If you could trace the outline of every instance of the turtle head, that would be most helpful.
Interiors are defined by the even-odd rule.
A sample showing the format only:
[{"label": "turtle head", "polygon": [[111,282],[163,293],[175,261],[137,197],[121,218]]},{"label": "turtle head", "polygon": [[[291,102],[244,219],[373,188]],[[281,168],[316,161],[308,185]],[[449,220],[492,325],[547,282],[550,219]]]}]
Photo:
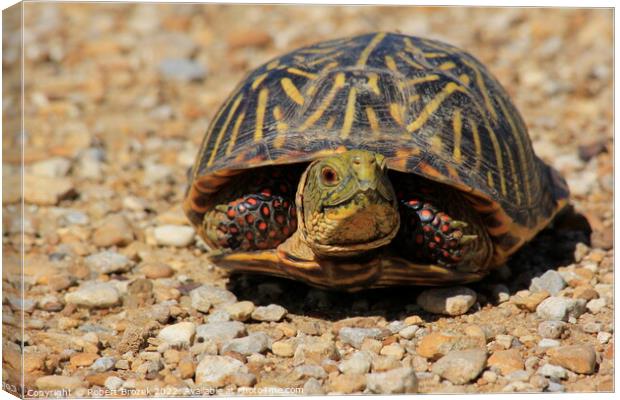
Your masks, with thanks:
[{"label": "turtle head", "polygon": [[388,244],[398,231],[400,222],[395,193],[387,174],[385,158],[381,154],[360,150],[351,150],[312,162],[306,170],[300,182],[296,198],[299,215],[301,237],[318,256],[349,256]]}]

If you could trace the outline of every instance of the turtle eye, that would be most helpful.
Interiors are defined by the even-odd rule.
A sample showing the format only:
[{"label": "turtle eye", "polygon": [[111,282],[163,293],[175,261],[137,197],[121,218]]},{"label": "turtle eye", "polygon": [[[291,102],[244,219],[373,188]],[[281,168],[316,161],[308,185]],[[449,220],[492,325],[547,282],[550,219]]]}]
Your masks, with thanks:
[{"label": "turtle eye", "polygon": [[332,168],[328,166],[325,166],[321,171],[321,177],[322,183],[328,186],[332,186],[338,183],[339,179],[339,178],[336,171]]}]

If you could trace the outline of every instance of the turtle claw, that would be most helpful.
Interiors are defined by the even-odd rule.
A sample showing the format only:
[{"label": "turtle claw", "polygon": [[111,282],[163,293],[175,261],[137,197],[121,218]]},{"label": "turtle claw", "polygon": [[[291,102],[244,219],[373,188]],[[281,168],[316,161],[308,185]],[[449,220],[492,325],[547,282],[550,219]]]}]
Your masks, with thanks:
[{"label": "turtle claw", "polygon": [[459,243],[461,245],[466,245],[478,239],[478,235],[464,235],[460,238]]},{"label": "turtle claw", "polygon": [[469,224],[463,221],[454,220],[449,223],[449,226],[454,229],[462,229],[467,227],[468,225]]}]

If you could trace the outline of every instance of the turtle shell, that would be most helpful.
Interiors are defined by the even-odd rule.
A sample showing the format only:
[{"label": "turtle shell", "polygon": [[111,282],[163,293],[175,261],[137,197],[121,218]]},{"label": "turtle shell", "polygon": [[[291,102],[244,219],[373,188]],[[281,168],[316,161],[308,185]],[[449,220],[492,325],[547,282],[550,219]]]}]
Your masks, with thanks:
[{"label": "turtle shell", "polygon": [[438,41],[398,34],[380,32],[323,42],[296,50],[258,67],[239,84],[216,114],[200,147],[185,202],[186,213],[195,226],[199,226],[203,215],[209,208],[209,199],[234,175],[249,169],[264,166],[305,162],[349,149],[363,149],[384,154],[389,168],[403,172],[417,174],[465,192],[476,210],[481,213],[496,246],[495,264],[503,262],[507,256],[542,229],[567,201],[568,189],[563,179],[535,155],[523,120],[502,86],[481,63],[465,51]]}]

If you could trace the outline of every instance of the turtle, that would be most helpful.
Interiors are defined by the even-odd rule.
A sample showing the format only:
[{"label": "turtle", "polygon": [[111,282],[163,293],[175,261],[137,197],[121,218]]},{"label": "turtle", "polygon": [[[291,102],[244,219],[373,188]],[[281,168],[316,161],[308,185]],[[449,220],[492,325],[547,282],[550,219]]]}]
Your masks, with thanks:
[{"label": "turtle", "polygon": [[441,41],[389,32],[372,33],[326,41],[303,47],[267,62],[249,73],[230,94],[212,120],[199,149],[185,197],[184,212],[211,251],[207,256],[214,265],[236,272],[266,274],[300,281],[319,288],[348,291],[405,285],[451,285],[477,281],[507,261],[509,257],[550,223],[569,202],[568,186],[559,173],[536,156],[523,119],[499,81],[472,54]]}]

